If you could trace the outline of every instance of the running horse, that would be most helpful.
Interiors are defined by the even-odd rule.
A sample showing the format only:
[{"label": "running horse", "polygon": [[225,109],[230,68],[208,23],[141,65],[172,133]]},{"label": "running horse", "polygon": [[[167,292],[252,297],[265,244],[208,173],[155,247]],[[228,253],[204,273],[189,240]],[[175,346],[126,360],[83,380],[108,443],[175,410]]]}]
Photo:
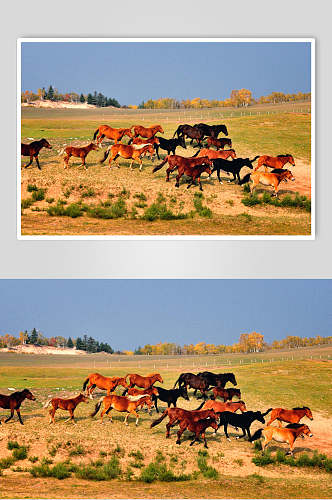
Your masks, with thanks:
[{"label": "running horse", "polygon": [[92,393],[96,387],[99,389],[103,389],[107,391],[107,395],[114,391],[116,387],[120,385],[126,388],[128,387],[125,377],[106,377],[98,373],[93,373],[88,376],[85,380],[83,386],[83,391],[87,390],[86,391],[88,396],[92,399]]},{"label": "running horse", "polygon": [[[139,136],[149,139],[153,138],[158,132],[163,133],[164,133],[164,131],[161,125],[157,124],[149,127],[145,127],[140,125],[133,126],[134,132],[133,137],[135,138]],[[128,142],[131,143],[131,142],[132,141]]]},{"label": "running horse", "polygon": [[[257,170],[262,166],[273,168],[281,169],[288,163],[289,163],[293,166],[295,166],[295,162],[293,156],[290,154],[283,154],[276,157],[265,155],[259,157],[257,165],[254,170],[256,171]],[[267,171],[266,167],[264,171]]]},{"label": "running horse", "polygon": [[54,417],[57,409],[61,409],[69,412],[70,416],[65,422],[71,420],[74,425],[75,423],[74,412],[78,404],[82,402],[88,403],[89,397],[81,393],[77,396],[72,398],[63,399],[65,398],[53,398],[49,400],[44,404],[43,408],[47,408],[51,403],[52,407],[49,411],[50,417],[49,423],[55,423]]},{"label": "running horse", "polygon": [[273,440],[274,440],[280,443],[287,443],[289,446],[289,450],[287,454],[293,455],[295,440],[300,436],[306,435],[312,437],[313,435],[307,425],[303,424],[293,428],[286,426],[289,428],[280,428],[272,426],[268,426],[263,429],[262,428],[256,431],[251,440],[254,441],[258,439],[263,436],[264,440],[262,443],[262,451],[264,452],[267,445]]},{"label": "running horse", "polygon": [[46,139],[42,138],[42,139],[33,142],[29,144],[25,144],[21,143],[21,156],[29,156],[30,158],[30,162],[23,167],[25,168],[29,167],[32,164],[34,157],[37,164],[38,169],[41,170],[38,157],[39,153],[42,148],[52,149],[52,147]]},{"label": "running horse", "polygon": [[209,418],[216,419],[216,413],[212,409],[198,411],[194,410],[187,410],[180,408],[177,407],[173,408],[167,408],[159,418],[154,420],[149,427],[152,428],[160,424],[168,415],[169,420],[166,426],[166,438],[170,438],[170,429],[175,426],[179,422],[189,419],[195,422],[205,418]]},{"label": "running horse", "polygon": [[209,125],[202,123],[198,123],[200,124],[195,124],[194,127],[199,130],[205,135],[203,136],[209,136],[214,138],[218,138],[218,136],[221,132],[228,136],[228,131],[226,125],[222,124],[218,125]]},{"label": "running horse", "polygon": [[173,135],[173,138],[177,135],[178,138],[184,137],[190,138],[191,140],[190,144],[194,144],[193,143],[194,138],[197,142],[199,147],[202,147],[202,141],[204,137],[204,133],[199,129],[188,124],[182,124],[184,125],[179,125]]},{"label": "running horse", "polygon": [[133,127],[127,128],[113,128],[107,125],[100,125],[94,133],[93,139],[94,141],[97,137],[97,144],[102,142],[105,136],[106,137],[115,141],[115,145],[119,141],[125,136],[132,138],[133,136],[131,129]]},{"label": "running horse", "polygon": [[187,390],[187,386],[196,390],[199,389],[202,394],[204,399],[206,399],[206,391],[207,391],[209,387],[209,383],[206,378],[194,374],[189,372],[185,373],[182,373],[176,381],[174,385],[174,389],[178,383],[179,387],[184,386],[185,386]]},{"label": "running horse", "polygon": [[232,412],[236,412],[238,409],[242,413],[246,412],[247,411],[245,403],[241,400],[236,402],[228,402],[230,401],[225,402],[217,401],[219,400],[208,399],[208,400],[203,402],[196,410],[202,410],[213,409],[216,413],[220,413],[226,411]]},{"label": "running horse", "polygon": [[[103,403],[104,407],[101,413],[101,423],[103,423],[103,418],[105,414],[107,415],[114,409],[120,412],[126,412],[127,414],[124,421],[125,425],[129,425],[127,421],[130,414],[136,416],[136,427],[138,423],[139,416],[136,410],[141,407],[145,404],[152,405],[151,397],[148,395],[144,395],[136,396],[136,400],[130,399],[124,396],[111,395],[107,396],[102,396],[99,400],[95,407],[94,411],[91,415],[92,418],[97,414],[100,409]],[[112,418],[110,414],[109,416],[112,423]]]},{"label": "running horse", "polygon": [[177,155],[167,155],[161,164],[160,164],[153,169],[153,173],[161,169],[164,164],[168,163],[169,165],[166,171],[166,182],[170,181],[169,177],[170,173],[177,169],[179,174],[176,177],[176,182],[175,187],[179,187],[179,182],[182,176],[185,175],[191,177],[191,181],[186,188],[188,189],[195,183],[197,178],[201,192],[203,190],[200,178],[201,174],[204,172],[211,174],[211,168],[212,162],[207,156],[195,158],[191,157],[188,158]]},{"label": "running horse", "polygon": [[299,423],[301,419],[305,416],[311,420],[313,420],[313,417],[311,411],[308,407],[304,406],[305,407],[296,407],[291,410],[280,408],[275,408],[272,410],[268,424],[270,426],[273,421],[278,420],[279,427],[282,427],[281,421],[293,424],[295,423]]},{"label": "running horse", "polygon": [[17,391],[9,395],[0,395],[0,408],[7,409],[11,410],[11,415],[5,420],[5,424],[14,417],[14,411],[16,411],[18,417],[21,425],[23,423],[20,412],[20,407],[23,401],[27,399],[34,401],[36,400],[35,396],[27,388],[21,391]]},{"label": "running horse", "polygon": [[230,156],[232,159],[236,159],[236,153],[234,149],[221,150],[221,151],[209,149],[210,148],[203,148],[197,152],[193,157],[199,157],[206,156],[210,159],[217,159],[221,158],[224,159],[228,159]]},{"label": "running horse", "polygon": [[127,377],[129,377],[129,383],[127,383],[127,389],[123,393],[124,396],[128,391],[128,389],[132,388],[136,385],[138,387],[145,389],[151,388],[157,381],[161,383],[163,383],[163,379],[159,373],[153,373],[155,374],[150,374],[146,376],[142,376],[138,374],[127,374],[124,378],[127,382]]},{"label": "running horse", "polygon": [[109,163],[109,167],[111,170],[111,164],[113,160],[117,165],[119,169],[120,167],[116,159],[120,157],[131,160],[130,168],[132,171],[132,166],[135,160],[140,164],[139,170],[141,171],[143,166],[142,159],[148,152],[151,159],[155,152],[153,144],[132,145],[118,144],[114,144],[106,149],[104,156],[99,163],[103,163],[106,159],[110,152]]}]

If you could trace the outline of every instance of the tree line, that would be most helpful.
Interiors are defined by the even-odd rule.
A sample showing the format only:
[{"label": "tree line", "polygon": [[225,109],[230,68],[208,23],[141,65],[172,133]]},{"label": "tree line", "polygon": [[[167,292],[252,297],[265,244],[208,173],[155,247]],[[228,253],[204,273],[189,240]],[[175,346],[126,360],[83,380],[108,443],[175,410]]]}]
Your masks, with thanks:
[{"label": "tree line", "polygon": [[79,94],[74,92],[64,93],[60,93],[57,89],[50,85],[48,89],[42,88],[38,88],[37,93],[27,90],[21,93],[21,102],[25,102],[29,103],[38,100],[46,100],[55,102],[58,101],[62,101],[76,103],[86,103],[94,105],[98,107],[102,107],[113,106],[118,108],[122,107],[116,98],[104,96],[101,92],[94,91],[93,93],[83,94],[84,93]]}]

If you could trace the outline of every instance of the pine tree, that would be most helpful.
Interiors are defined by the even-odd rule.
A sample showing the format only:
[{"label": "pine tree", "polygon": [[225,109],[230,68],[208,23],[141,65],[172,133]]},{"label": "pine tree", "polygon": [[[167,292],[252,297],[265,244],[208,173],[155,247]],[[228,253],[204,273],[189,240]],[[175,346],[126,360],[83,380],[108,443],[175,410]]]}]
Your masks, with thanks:
[{"label": "pine tree", "polygon": [[92,103],[93,105],[97,105],[97,93],[95,90],[94,93],[92,97]]},{"label": "pine tree", "polygon": [[29,343],[34,345],[38,343],[38,334],[36,329],[34,327],[29,337]]},{"label": "pine tree", "polygon": [[81,92],[80,97],[79,99],[81,103],[84,103],[85,102],[85,98],[83,94]]},{"label": "pine tree", "polygon": [[54,100],[54,90],[52,86],[53,85],[50,85],[45,97],[45,99],[52,100],[50,101]]},{"label": "pine tree", "polygon": [[76,340],[76,349],[79,350],[84,350],[84,346],[81,338],[79,336]]},{"label": "pine tree", "polygon": [[67,347],[69,348],[73,348],[74,346],[74,344],[71,338],[72,337],[69,337],[67,343]]},{"label": "pine tree", "polygon": [[87,103],[89,104],[93,104],[93,97],[91,93],[88,93],[87,99]]}]

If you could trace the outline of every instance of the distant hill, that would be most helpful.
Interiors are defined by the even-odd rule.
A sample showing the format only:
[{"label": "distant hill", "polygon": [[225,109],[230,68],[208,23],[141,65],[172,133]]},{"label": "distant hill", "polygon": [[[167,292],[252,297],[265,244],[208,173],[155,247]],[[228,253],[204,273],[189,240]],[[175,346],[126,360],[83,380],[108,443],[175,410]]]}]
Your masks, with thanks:
[{"label": "distant hill", "polygon": [[32,101],[28,103],[26,102],[21,103],[22,108],[23,107],[46,108],[60,109],[64,108],[79,109],[92,109],[97,107],[97,106],[89,104],[85,102],[84,103],[78,102],[79,103],[65,101],[61,101],[39,100],[35,100],[37,101]]},{"label": "distant hill", "polygon": [[0,352],[9,352],[25,354],[39,354],[52,355],[56,354],[65,355],[85,355],[89,354],[86,351],[69,348],[63,348],[48,346],[41,346],[29,344],[23,344],[25,345],[20,345],[8,348],[4,348],[0,349]]}]

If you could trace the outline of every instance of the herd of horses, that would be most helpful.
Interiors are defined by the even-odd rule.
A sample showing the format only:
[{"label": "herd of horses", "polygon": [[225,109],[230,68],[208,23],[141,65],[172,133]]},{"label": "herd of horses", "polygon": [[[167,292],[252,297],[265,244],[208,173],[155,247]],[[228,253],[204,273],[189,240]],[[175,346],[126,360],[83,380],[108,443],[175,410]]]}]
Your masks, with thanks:
[{"label": "herd of horses", "polygon": [[[233,179],[228,182],[237,181],[241,185],[251,181],[250,189],[252,193],[258,184],[273,187],[273,194],[277,197],[280,183],[295,180],[291,171],[283,167],[288,163],[294,167],[295,163],[292,154],[281,154],[277,156],[259,155],[250,160],[249,158],[237,158],[236,153],[232,146],[232,141],[229,137],[217,138],[221,132],[228,137],[228,130],[225,124],[213,125],[201,123],[195,125],[183,124],[178,126],[174,133],[172,138],[168,139],[156,134],[164,134],[162,126],[158,124],[148,127],[137,125],[126,128],[114,128],[107,125],[100,125],[93,134],[93,142],[83,147],[67,146],[60,151],[60,155],[64,155],[63,160],[64,168],[68,168],[70,157],[76,157],[81,159],[82,165],[86,169],[86,158],[90,151],[98,149],[105,138],[115,142],[107,147],[103,157],[99,162],[101,164],[108,158],[110,169],[113,161],[120,169],[117,159],[121,158],[131,160],[130,169],[132,169],[133,163],[137,162],[141,172],[144,157],[148,157],[153,160],[155,154],[160,161],[159,150],[163,150],[168,153],[161,163],[152,170],[153,174],[160,169],[167,163],[166,181],[170,181],[170,173],[178,170],[175,187],[179,187],[179,182],[182,176],[186,175],[191,179],[187,188],[197,184],[202,191],[201,175],[206,172],[210,179],[215,170],[221,185],[220,170],[233,175]],[[34,158],[40,171],[41,169],[38,158],[39,153],[42,148],[53,148],[45,138],[30,144],[22,144],[21,155],[30,157],[30,162],[24,166],[29,168]],[[176,154],[176,149],[180,147],[186,149],[186,139],[190,139],[190,144],[196,141],[199,150],[193,157],[186,157]],[[247,167],[253,171],[240,178],[240,172],[243,167]],[[130,139],[126,143],[120,142],[126,137]],[[252,164],[258,159],[256,167]],[[258,169],[264,166],[264,170]],[[203,144],[205,138],[207,142]]]},{"label": "herd of horses", "polygon": [[[171,427],[179,425],[176,444],[181,444],[181,437],[186,429],[193,434],[190,446],[202,438],[207,449],[206,431],[210,426],[216,433],[222,425],[226,439],[230,440],[228,426],[243,430],[241,435],[236,436],[237,439],[247,437],[252,442],[263,437],[262,450],[273,440],[289,444],[289,454],[293,454],[295,441],[298,437],[313,436],[308,426],[300,422],[303,417],[313,420],[311,410],[305,406],[291,409],[277,408],[268,408],[265,412],[248,410],[242,398],[241,390],[235,387],[225,388],[228,382],[236,386],[237,382],[234,373],[223,373],[217,374],[207,371],[196,374],[190,373],[182,373],[175,382],[173,388],[167,389],[154,385],[158,382],[163,385],[163,378],[158,372],[145,376],[137,374],[128,374],[123,377],[107,377],[97,373],[90,374],[83,383],[82,392],[71,398],[52,398],[43,405],[44,409],[50,406],[50,424],[55,422],[55,413],[59,409],[69,412],[69,420],[75,424],[74,411],[80,403],[88,403],[95,389],[106,390],[106,395],[99,398],[90,417],[95,417],[101,409],[100,420],[102,424],[105,415],[112,421],[111,410],[126,413],[124,422],[127,426],[129,415],[135,416],[137,426],[139,419],[139,411],[145,406],[151,416],[153,407],[159,414],[157,400],[167,403],[167,407],[160,417],[152,421],[150,428],[157,426],[167,417],[166,438],[170,437]],[[0,395],[0,408],[10,409],[10,416],[5,419],[5,423],[12,419],[16,410],[19,420],[23,426],[20,410],[21,404],[26,399],[37,400],[28,388],[8,395]],[[197,409],[190,410],[177,407],[177,399],[182,398],[189,401],[188,388],[194,390],[194,397],[200,390],[203,401]],[[252,435],[250,429],[252,423],[257,421],[265,425],[265,416],[270,414],[268,425],[259,429]],[[116,388],[121,386],[124,390],[121,395],[115,393]],[[207,392],[211,390],[213,394],[209,399]],[[278,421],[278,427],[271,425],[274,421]],[[282,422],[287,424],[284,428]],[[232,400],[236,397],[237,401]]]}]

